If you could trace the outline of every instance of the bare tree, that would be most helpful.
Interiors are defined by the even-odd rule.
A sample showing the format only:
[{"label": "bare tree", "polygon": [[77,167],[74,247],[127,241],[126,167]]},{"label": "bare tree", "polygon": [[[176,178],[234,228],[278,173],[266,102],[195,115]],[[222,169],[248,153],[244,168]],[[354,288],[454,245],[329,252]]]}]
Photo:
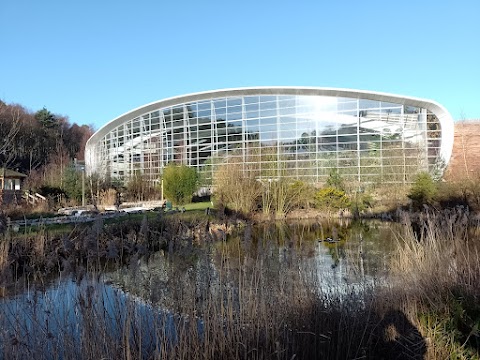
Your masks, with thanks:
[{"label": "bare tree", "polygon": [[0,163],[1,167],[8,167],[14,160],[16,156],[15,145],[15,139],[20,129],[20,125],[21,113],[19,107],[8,106],[0,100],[0,139],[2,139],[0,142]]}]

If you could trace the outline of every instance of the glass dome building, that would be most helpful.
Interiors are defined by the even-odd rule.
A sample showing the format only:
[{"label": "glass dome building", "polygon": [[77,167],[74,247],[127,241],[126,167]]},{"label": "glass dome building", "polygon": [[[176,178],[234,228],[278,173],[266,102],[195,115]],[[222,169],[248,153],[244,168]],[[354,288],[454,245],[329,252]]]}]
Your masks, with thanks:
[{"label": "glass dome building", "polygon": [[366,183],[410,183],[419,171],[428,171],[437,176],[443,171],[450,158],[453,145],[453,119],[446,109],[434,101],[383,93],[346,89],[298,87],[256,87],[218,90],[179,96],[150,103],[122,115],[103,126],[88,141],[86,147],[86,165],[88,173],[125,181],[133,175],[140,174],[148,181],[158,181],[165,166],[171,162],[196,167],[206,185],[211,182],[216,167],[232,161],[243,165],[245,171],[255,171],[257,178],[270,179],[285,177],[312,182],[324,182],[333,168],[346,179]]}]

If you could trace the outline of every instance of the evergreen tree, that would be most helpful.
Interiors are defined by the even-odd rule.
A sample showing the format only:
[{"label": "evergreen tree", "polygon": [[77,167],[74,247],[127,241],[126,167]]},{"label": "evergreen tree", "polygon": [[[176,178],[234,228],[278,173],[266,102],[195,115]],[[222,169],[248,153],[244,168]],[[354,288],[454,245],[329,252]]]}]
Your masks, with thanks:
[{"label": "evergreen tree", "polygon": [[69,166],[65,171],[63,175],[63,189],[68,198],[77,202],[81,201],[82,197],[82,181],[81,172],[77,171],[74,166]]},{"label": "evergreen tree", "polygon": [[328,187],[329,187],[340,190],[345,191],[344,183],[343,180],[342,176],[337,172],[339,171],[335,168],[330,170],[329,176],[326,183]]},{"label": "evergreen tree", "polygon": [[417,175],[415,182],[413,183],[408,196],[412,201],[414,207],[419,208],[424,205],[431,205],[437,193],[437,185],[430,174],[426,172],[422,172]]},{"label": "evergreen tree", "polygon": [[35,118],[43,127],[48,128],[52,128],[57,126],[58,124],[58,120],[54,114],[53,114],[48,110],[44,107],[40,110],[36,112],[34,116]]}]

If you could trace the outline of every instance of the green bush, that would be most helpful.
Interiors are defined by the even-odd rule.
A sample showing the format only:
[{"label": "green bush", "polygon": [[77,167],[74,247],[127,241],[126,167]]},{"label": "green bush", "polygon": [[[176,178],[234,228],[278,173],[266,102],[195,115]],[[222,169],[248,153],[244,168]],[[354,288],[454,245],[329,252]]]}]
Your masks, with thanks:
[{"label": "green bush", "polygon": [[184,165],[179,166],[171,163],[165,167],[163,172],[164,192],[167,198],[172,200],[176,205],[182,205],[190,201],[197,186],[199,177],[195,169]]},{"label": "green bush", "polygon": [[294,208],[302,208],[307,209],[314,206],[314,200],[315,190],[314,186],[308,183],[304,182],[300,180],[297,180],[290,185],[290,191],[293,199],[292,204]]},{"label": "green bush", "polygon": [[351,203],[344,191],[336,188],[331,187],[327,187],[318,191],[314,196],[316,208],[323,209],[329,211],[333,211],[338,210],[345,209],[350,207]]}]

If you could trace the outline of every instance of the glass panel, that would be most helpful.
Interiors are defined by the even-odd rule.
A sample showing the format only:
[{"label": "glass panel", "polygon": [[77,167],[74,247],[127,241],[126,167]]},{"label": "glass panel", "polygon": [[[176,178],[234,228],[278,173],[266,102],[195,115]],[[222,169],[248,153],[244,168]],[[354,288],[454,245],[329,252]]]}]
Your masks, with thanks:
[{"label": "glass panel", "polygon": [[225,119],[226,117],[226,109],[224,108],[218,108],[220,109],[215,109],[215,114],[217,119]]},{"label": "glass panel", "polygon": [[275,116],[277,113],[276,109],[267,109],[265,110],[260,110],[260,117],[266,117]]},{"label": "glass panel", "polygon": [[242,114],[240,113],[230,113],[227,115],[227,119],[228,121],[233,120],[238,120],[242,119]]},{"label": "glass panel", "polygon": [[227,108],[227,112],[230,113],[242,113],[242,106],[230,106]]},{"label": "glass panel", "polygon": [[178,118],[180,116],[184,117],[183,116],[183,112],[184,112],[183,106],[177,106],[172,109],[172,113]]},{"label": "glass panel", "polygon": [[257,104],[250,104],[245,106],[246,114],[246,118],[254,118],[259,116],[259,105]]},{"label": "glass panel", "polygon": [[198,134],[198,138],[201,139],[206,139],[210,140],[211,138],[211,129],[206,129],[200,130],[199,128]]},{"label": "glass panel", "polygon": [[275,125],[276,127],[277,119],[276,117],[269,117],[267,118],[263,118],[260,120],[260,124],[263,125]]},{"label": "glass panel", "polygon": [[313,108],[312,106],[308,105],[303,105],[301,106],[297,106],[296,111],[299,114],[303,114],[312,112]]},{"label": "glass panel", "polygon": [[259,121],[260,120],[256,119],[252,121],[251,120],[247,121],[246,124],[247,131],[254,132],[258,132],[259,130]]},{"label": "glass panel", "polygon": [[382,115],[389,114],[401,114],[402,108],[400,107],[396,107],[398,108],[381,109],[380,112]]},{"label": "glass panel", "polygon": [[235,133],[229,133],[228,136],[228,142],[230,143],[235,142],[241,144],[242,140],[242,134],[237,132],[233,132]]},{"label": "glass panel", "polygon": [[277,129],[276,125],[261,125],[260,128],[260,132],[272,132],[277,130]]},{"label": "glass panel", "polygon": [[357,102],[355,101],[352,102],[338,103],[337,107],[338,109],[338,111],[344,111],[348,110],[352,111],[352,110],[356,111],[357,107]]},{"label": "glass panel", "polygon": [[202,102],[204,103],[200,103],[196,104],[198,105],[198,111],[206,110],[210,110],[211,108],[211,103],[209,102]]},{"label": "glass panel", "polygon": [[188,118],[188,123],[190,127],[197,125],[198,119],[196,118],[190,118],[189,120]]},{"label": "glass panel", "polygon": [[296,136],[295,136],[296,134],[294,130],[293,132],[290,128],[290,130],[280,130],[279,135],[279,139],[284,140],[288,140],[292,141],[295,140]]},{"label": "glass panel", "polygon": [[293,106],[292,108],[279,108],[278,111],[280,115],[294,115],[296,114],[296,110]]},{"label": "glass panel", "polygon": [[198,118],[210,118],[211,116],[211,111],[209,110],[203,110],[198,112]]},{"label": "glass panel", "polygon": [[196,117],[197,115],[197,111],[198,111],[196,103],[191,103],[186,105],[187,112],[189,117]]},{"label": "glass panel", "polygon": [[227,123],[227,127],[233,127],[241,129],[243,125],[243,120],[241,119],[237,120],[228,120]]},{"label": "glass panel", "polygon": [[228,97],[227,102],[228,107],[235,106],[241,106],[242,104],[242,99],[240,98],[229,98]]},{"label": "glass panel", "polygon": [[260,138],[262,142],[272,142],[272,143],[277,141],[277,133],[274,131],[262,131],[260,134]]},{"label": "glass panel", "polygon": [[339,97],[338,96],[337,101],[339,104],[342,103],[356,102],[357,100],[357,99],[346,97]]},{"label": "glass panel", "polygon": [[247,96],[245,97],[244,98],[244,103],[247,104],[251,104],[258,103],[259,101],[259,97],[257,96]]},{"label": "glass panel", "polygon": [[177,120],[173,122],[173,127],[176,133],[177,131],[178,133],[178,129],[179,130],[183,131],[184,129],[184,124],[183,119],[181,120]]},{"label": "glass panel", "polygon": [[279,97],[279,107],[282,108],[294,107],[296,106],[296,102],[295,97]]},{"label": "glass panel", "polygon": [[260,96],[260,102],[264,103],[265,102],[275,102],[276,100],[276,96],[268,96],[262,95],[264,96]]},{"label": "glass panel", "polygon": [[218,99],[214,100],[214,106],[216,109],[219,108],[225,108],[226,106],[226,99]]},{"label": "glass panel", "polygon": [[367,109],[376,108],[380,108],[380,101],[363,99],[360,99],[359,102],[359,109]]},{"label": "glass panel", "polygon": [[282,116],[280,117],[279,118],[279,122],[283,124],[289,124],[296,123],[296,119],[294,117]]},{"label": "glass panel", "polygon": [[247,132],[246,130],[246,139],[249,140],[258,140],[260,137],[259,132],[254,130],[249,130],[249,128]]},{"label": "glass panel", "polygon": [[397,107],[401,106],[401,105],[397,103],[383,102],[382,100],[381,105],[381,107],[384,108],[393,107]]},{"label": "glass panel", "polygon": [[293,137],[296,131],[296,124],[279,124],[279,129],[284,132],[290,132]]},{"label": "glass panel", "polygon": [[416,107],[409,106],[405,106],[404,109],[404,113],[407,114],[418,114],[420,113],[420,109]]},{"label": "glass panel", "polygon": [[277,105],[278,104],[274,101],[275,102],[264,102],[260,103],[260,109],[276,109]]}]

